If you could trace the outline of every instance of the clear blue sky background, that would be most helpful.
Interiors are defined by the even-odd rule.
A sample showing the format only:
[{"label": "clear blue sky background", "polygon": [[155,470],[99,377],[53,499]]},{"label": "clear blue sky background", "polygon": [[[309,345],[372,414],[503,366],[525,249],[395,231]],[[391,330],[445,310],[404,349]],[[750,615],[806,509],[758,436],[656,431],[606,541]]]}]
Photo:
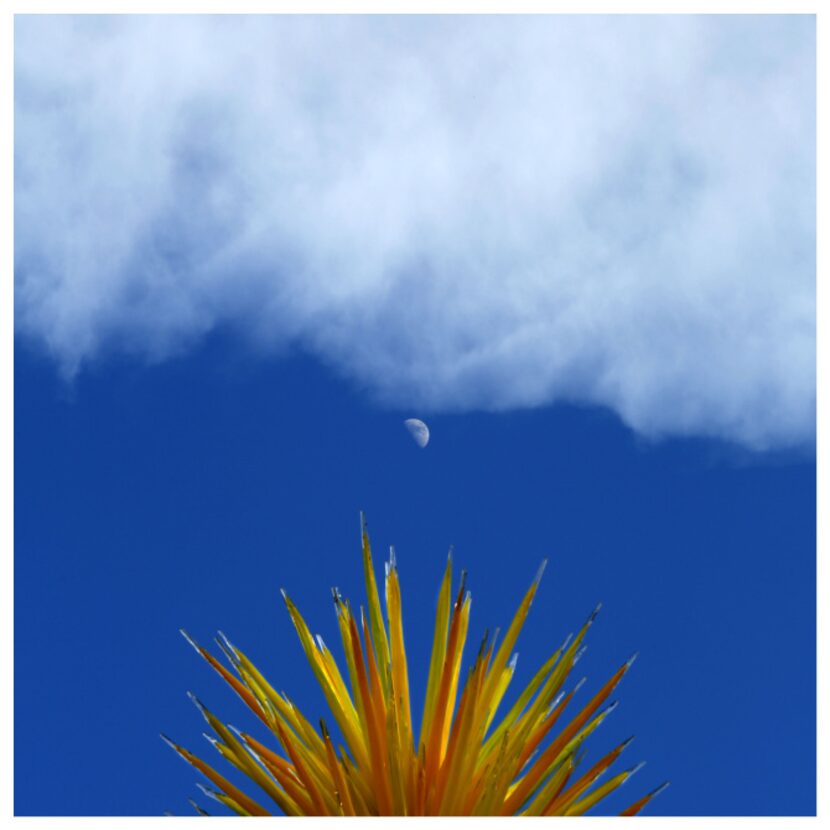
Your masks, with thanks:
[{"label": "clear blue sky background", "polygon": [[471,639],[507,621],[542,558],[551,559],[519,648],[517,683],[601,600],[604,606],[580,666],[592,689],[638,648],[641,656],[617,692],[621,705],[591,742],[595,753],[634,733],[627,763],[647,759],[647,765],[608,806],[617,809],[666,778],[673,784],[648,810],[655,815],[811,814],[815,808],[815,466],[810,456],[747,454],[717,443],[690,439],[645,444],[605,410],[563,406],[502,415],[472,414],[429,418],[433,439],[422,452],[400,423],[414,411],[381,411],[314,361],[297,353],[273,362],[255,360],[218,334],[189,356],[149,369],[111,360],[65,387],[50,364],[21,346],[16,356],[15,805],[16,814],[186,814],[199,776],[158,740],[160,729],[207,757],[213,752],[201,736],[203,722],[184,694],[190,688],[232,724],[253,728],[252,716],[176,633],[181,625],[205,643],[221,628],[315,718],[325,710],[278,594],[283,585],[328,643],[338,642],[329,587],[362,601],[357,512],[365,509],[378,558],[394,543],[403,581],[407,638],[416,696],[423,692],[435,594],[449,544],[456,545],[456,566],[467,568],[473,597]]}]

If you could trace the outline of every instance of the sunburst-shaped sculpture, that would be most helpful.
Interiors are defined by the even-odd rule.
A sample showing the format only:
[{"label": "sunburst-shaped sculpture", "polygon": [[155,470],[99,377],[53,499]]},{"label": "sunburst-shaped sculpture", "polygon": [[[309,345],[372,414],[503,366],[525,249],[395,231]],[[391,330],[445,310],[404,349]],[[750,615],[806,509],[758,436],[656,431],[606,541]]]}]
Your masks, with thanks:
[{"label": "sunburst-shaped sculpture", "polygon": [[[515,661],[511,656],[535,595],[543,567],[524,596],[500,645],[486,634],[462,684],[462,662],[471,606],[463,574],[453,599],[451,555],[441,582],[425,699],[418,734],[412,720],[399,579],[393,550],[386,565],[384,621],[366,526],[361,522],[368,614],[356,614],[335,588],[333,597],[345,655],[346,677],[320,637],[315,638],[285,591],[283,597],[311,667],[321,687],[342,741],[338,746],[322,718],[317,731],[285,694],[275,691],[242,651],[221,634],[216,640],[230,666],[230,670],[183,631],[190,644],[223,677],[274,736],[280,748],[272,748],[218,720],[194,695],[190,696],[216,735],[207,737],[222,757],[247,776],[279,811],[288,815],[488,815],[584,815],[623,783],[642,765],[611,774],[610,769],[631,739],[612,749],[587,769],[580,771],[585,741],[617,705],[605,703],[635,658],[624,662],[576,714],[566,714],[581,683],[568,687],[569,676],[583,649],[584,638],[597,613],[595,608],[579,631],[551,654],[502,717],[496,717],[514,673]],[[162,736],[167,743],[214,784],[203,791],[239,815],[270,815],[273,808],[248,795],[187,749]],[[622,815],[636,815],[667,783],[625,808]],[[208,813],[192,801],[199,814]]]}]

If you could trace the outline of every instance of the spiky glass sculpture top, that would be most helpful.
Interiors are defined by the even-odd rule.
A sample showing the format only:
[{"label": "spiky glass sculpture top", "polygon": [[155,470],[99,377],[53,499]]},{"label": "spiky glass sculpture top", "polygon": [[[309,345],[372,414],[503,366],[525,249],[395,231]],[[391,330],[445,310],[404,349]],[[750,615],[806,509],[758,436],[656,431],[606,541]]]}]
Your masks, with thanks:
[{"label": "spiky glass sculpture top", "polygon": [[[450,557],[441,583],[425,700],[417,740],[411,715],[399,580],[393,549],[386,567],[384,623],[366,527],[362,522],[363,561],[369,612],[356,617],[335,588],[333,595],[346,660],[348,684],[320,636],[315,639],[295,606],[283,591],[288,612],[346,745],[337,749],[323,719],[318,733],[284,693],[277,693],[242,652],[221,634],[217,641],[235,674],[182,631],[192,646],[219,673],[275,736],[285,754],[281,755],[249,735],[224,724],[189,694],[217,736],[206,736],[224,758],[253,781],[286,815],[582,815],[624,783],[641,765],[599,781],[632,739],[623,742],[578,776],[584,741],[617,705],[602,706],[635,658],[627,660],[577,714],[554,733],[581,682],[566,691],[565,685],[598,608],[589,617],[575,637],[567,639],[546,661],[499,722],[494,718],[514,673],[515,659],[509,660],[539,584],[542,568],[525,595],[499,647],[486,634],[458,697],[462,657],[471,607],[464,576],[453,602]],[[179,754],[218,787],[201,789],[239,815],[270,815],[268,810],[186,749],[161,736]],[[635,815],[667,785],[663,785],[630,805],[622,814]],[[208,813],[191,801],[199,814]]]}]

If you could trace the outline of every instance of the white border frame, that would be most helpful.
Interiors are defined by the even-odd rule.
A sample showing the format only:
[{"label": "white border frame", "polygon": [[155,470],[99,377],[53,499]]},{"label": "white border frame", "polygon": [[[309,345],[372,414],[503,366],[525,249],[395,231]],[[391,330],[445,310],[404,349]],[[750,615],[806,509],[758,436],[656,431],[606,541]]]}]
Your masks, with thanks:
[{"label": "white border frame", "polygon": [[[697,2],[686,0],[644,0],[625,2],[562,0],[545,2],[492,0],[460,1],[364,0],[360,2],[235,0],[123,0],[117,3],[94,0],[71,2],[55,0],[6,0],[0,13],[0,127],[2,202],[0,222],[0,254],[4,278],[0,284],[0,426],[0,547],[2,554],[0,601],[3,681],[0,685],[0,711],[2,719],[2,746],[0,750],[0,827],[15,822],[34,828],[58,826],[70,830],[96,825],[130,822],[133,827],[148,827],[156,818],[43,818],[13,817],[14,710],[13,705],[13,590],[13,172],[13,17],[20,13],[396,13],[658,13],[662,14],[747,13],[815,14],[817,19],[817,147],[828,146],[827,107],[822,95],[826,90],[829,6],[815,2],[782,2],[778,0],[729,0]],[[829,600],[825,560],[828,555],[827,520],[819,509],[817,561],[817,782],[830,780],[827,773],[828,723],[821,703],[827,696],[827,616],[822,614],[822,600]],[[818,424],[828,424],[828,335],[822,323],[827,324],[826,251],[820,232],[826,218],[827,173],[820,151],[817,158],[818,197],[817,208],[817,276]],[[824,816],[827,799],[817,785],[817,818],[683,818],[651,817],[663,823],[703,823],[718,826],[763,822],[777,827],[815,821]],[[817,505],[828,503],[828,447],[820,428],[817,440]],[[461,819],[414,819],[438,828],[465,821]],[[476,819],[476,827],[492,827],[518,819]],[[384,827],[406,828],[408,819],[384,819]],[[351,826],[378,826],[369,819],[350,819]],[[608,825],[614,818],[593,818],[593,827]],[[302,822],[343,821],[339,819],[298,819]]]}]

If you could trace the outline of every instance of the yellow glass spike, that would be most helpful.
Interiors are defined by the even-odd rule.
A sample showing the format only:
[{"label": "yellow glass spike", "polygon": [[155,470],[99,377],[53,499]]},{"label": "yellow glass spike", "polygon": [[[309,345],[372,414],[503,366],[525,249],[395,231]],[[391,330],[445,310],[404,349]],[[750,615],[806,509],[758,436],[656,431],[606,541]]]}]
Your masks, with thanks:
[{"label": "yellow glass spike", "polygon": [[630,775],[630,771],[626,771],[617,774],[606,782],[589,793],[585,797],[578,801],[565,811],[564,815],[569,816],[579,816],[585,814],[604,798],[625,782]]},{"label": "yellow glass spike", "polygon": [[451,602],[451,555],[449,555],[440,588],[437,605],[433,640],[420,735],[420,742],[424,744],[431,729],[435,708],[435,700],[446,653]]},{"label": "yellow glass spike", "polygon": [[[364,516],[361,512],[361,529],[364,575],[366,587],[371,635],[372,642],[366,646],[373,648],[378,664],[385,665],[390,659],[389,645],[383,621],[379,594],[375,576],[367,527]],[[384,692],[388,696],[388,688],[383,680]]]}]

